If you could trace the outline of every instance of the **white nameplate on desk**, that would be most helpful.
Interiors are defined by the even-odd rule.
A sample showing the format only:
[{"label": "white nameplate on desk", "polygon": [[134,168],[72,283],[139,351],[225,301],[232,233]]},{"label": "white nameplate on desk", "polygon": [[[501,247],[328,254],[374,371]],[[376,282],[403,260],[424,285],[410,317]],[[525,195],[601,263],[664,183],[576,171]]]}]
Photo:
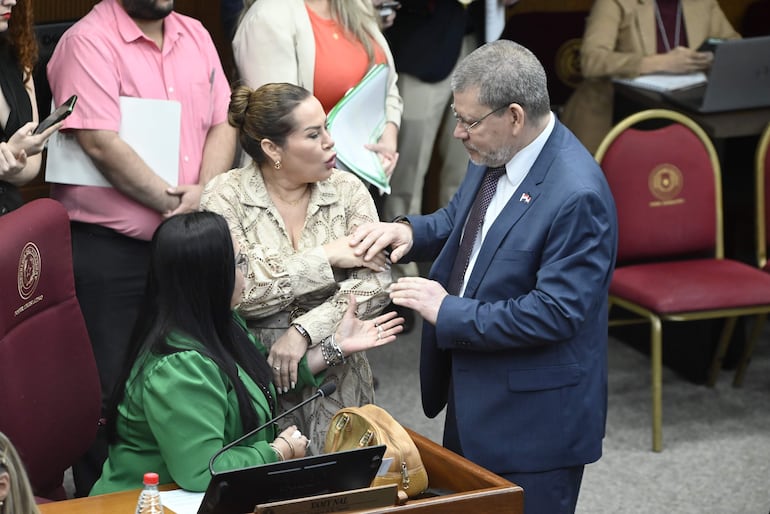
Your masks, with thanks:
[{"label": "white nameplate on desk", "polygon": [[317,514],[335,512],[351,512],[396,506],[398,498],[398,490],[395,484],[381,486],[334,493],[257,505],[253,514]]}]

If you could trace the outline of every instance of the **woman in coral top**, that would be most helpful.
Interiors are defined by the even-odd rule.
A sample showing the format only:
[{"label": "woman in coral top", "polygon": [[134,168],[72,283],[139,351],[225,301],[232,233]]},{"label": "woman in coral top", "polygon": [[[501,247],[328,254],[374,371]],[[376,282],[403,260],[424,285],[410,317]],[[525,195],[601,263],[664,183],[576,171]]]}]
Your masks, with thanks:
[{"label": "woman in coral top", "polygon": [[393,172],[397,159],[397,137],[403,105],[396,84],[395,66],[387,43],[381,32],[377,14],[370,0],[244,0],[245,8],[233,40],[233,50],[236,66],[244,84],[255,89],[268,82],[286,82],[301,86],[315,95],[327,113],[348,90],[357,84],[374,64],[387,64],[390,69],[386,102],[386,126],[378,142],[370,148],[378,153],[388,176]]}]

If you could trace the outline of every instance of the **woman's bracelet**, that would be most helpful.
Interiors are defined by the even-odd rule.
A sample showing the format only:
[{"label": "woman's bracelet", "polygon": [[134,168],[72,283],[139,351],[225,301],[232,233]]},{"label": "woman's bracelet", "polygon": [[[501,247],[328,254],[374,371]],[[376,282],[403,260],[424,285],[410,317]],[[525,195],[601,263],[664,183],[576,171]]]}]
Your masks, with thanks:
[{"label": "woman's bracelet", "polygon": [[295,450],[292,444],[288,439],[281,435],[280,434],[277,438],[285,441],[289,447],[291,454],[290,458],[294,459],[295,455]]},{"label": "woman's bracelet", "polygon": [[297,323],[293,323],[291,326],[295,328],[303,337],[306,341],[308,345],[308,346],[312,346],[312,340],[310,335],[305,328],[301,325]]},{"label": "woman's bracelet", "polygon": [[320,345],[323,358],[328,367],[336,366],[344,363],[345,359],[344,354],[341,348],[335,341],[333,333],[331,335],[323,339]]},{"label": "woman's bracelet", "polygon": [[280,462],[285,460],[285,458],[283,454],[279,448],[273,443],[269,443],[269,445],[273,450],[277,456]]}]

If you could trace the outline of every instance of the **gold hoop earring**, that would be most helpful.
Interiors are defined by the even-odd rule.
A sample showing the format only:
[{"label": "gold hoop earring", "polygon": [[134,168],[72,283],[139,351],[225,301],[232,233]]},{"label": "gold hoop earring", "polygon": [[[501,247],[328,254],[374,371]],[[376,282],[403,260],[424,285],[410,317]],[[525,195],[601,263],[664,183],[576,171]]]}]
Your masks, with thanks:
[{"label": "gold hoop earring", "polygon": [[282,164],[280,160],[276,160],[274,163],[274,169],[279,170],[282,168]]}]

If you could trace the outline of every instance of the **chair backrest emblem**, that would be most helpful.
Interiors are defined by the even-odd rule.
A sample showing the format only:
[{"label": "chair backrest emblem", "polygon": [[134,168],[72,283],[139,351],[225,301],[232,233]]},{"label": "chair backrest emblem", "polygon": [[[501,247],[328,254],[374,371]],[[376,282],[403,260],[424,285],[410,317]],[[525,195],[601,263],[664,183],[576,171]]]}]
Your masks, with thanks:
[{"label": "chair backrest emblem", "polygon": [[680,169],[674,165],[669,163],[664,163],[655,167],[650,173],[648,179],[648,187],[651,193],[657,200],[650,202],[650,207],[664,206],[684,203],[685,199],[678,197],[683,188],[684,182],[683,175]]},{"label": "chair backrest emblem", "polygon": [[41,256],[38,247],[32,242],[28,242],[22,249],[19,261],[17,282],[18,286],[18,293],[23,300],[30,298],[37,288],[39,282],[41,269]]},{"label": "chair backrest emblem", "polygon": [[580,61],[580,50],[582,42],[582,38],[571,38],[562,43],[558,49],[554,58],[554,66],[557,77],[564,83],[572,88],[576,88],[582,80]]}]

